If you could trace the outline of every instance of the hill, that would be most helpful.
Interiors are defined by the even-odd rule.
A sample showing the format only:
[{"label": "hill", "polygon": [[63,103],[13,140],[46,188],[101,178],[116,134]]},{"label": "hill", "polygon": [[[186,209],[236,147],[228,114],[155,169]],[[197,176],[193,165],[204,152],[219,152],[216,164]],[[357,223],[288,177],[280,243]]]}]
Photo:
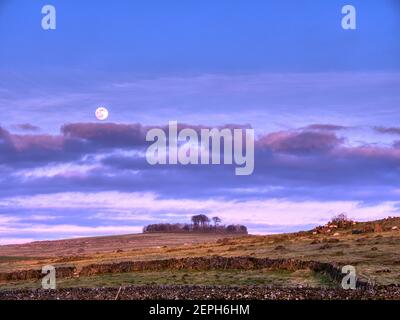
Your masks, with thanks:
[{"label": "hill", "polygon": [[[370,222],[355,222],[334,226],[332,222],[313,230],[285,234],[261,236],[248,235],[244,236],[232,236],[213,234],[196,234],[168,233],[132,235],[78,239],[34,243],[22,245],[0,247],[0,271],[0,289],[21,288],[36,288],[40,285],[38,274],[33,270],[39,270],[43,265],[50,264],[65,272],[66,276],[60,276],[58,282],[59,288],[83,287],[96,288],[105,286],[109,287],[137,285],[243,285],[269,285],[282,288],[295,288],[302,287],[335,290],[340,286],[341,266],[351,265],[356,268],[359,284],[368,288],[398,284],[400,277],[400,258],[398,251],[400,240],[400,218],[389,218]],[[382,292],[398,292],[384,288]]]}]

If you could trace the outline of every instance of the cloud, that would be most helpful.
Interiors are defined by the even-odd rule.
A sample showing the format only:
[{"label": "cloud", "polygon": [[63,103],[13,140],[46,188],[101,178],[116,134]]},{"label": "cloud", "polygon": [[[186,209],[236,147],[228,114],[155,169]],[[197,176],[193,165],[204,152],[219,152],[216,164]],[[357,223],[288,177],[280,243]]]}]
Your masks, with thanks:
[{"label": "cloud", "polygon": [[342,130],[347,128],[346,126],[329,124],[313,124],[305,127],[304,129],[309,130],[313,130],[330,131],[335,131]]},{"label": "cloud", "polygon": [[[293,203],[278,213],[283,216],[299,207],[299,224],[282,227],[292,231],[305,225],[300,216],[313,209],[324,218],[330,214],[321,211],[331,207],[343,212],[351,204],[359,205],[359,216],[365,210],[372,217],[372,208],[381,214],[395,213],[400,189],[400,142],[393,141],[398,133],[396,118],[398,110],[400,74],[381,72],[328,72],[322,73],[207,74],[191,76],[151,77],[116,77],[88,82],[75,75],[68,88],[56,85],[49,91],[49,83],[36,84],[28,90],[9,87],[0,98],[0,105],[7,106],[0,133],[0,201],[7,199],[0,208],[0,213],[15,220],[6,223],[25,223],[24,227],[43,225],[85,226],[124,225],[124,218],[136,227],[152,219],[157,221],[166,217],[186,218],[192,211],[201,212],[215,205],[215,212],[244,219],[255,209],[260,219],[254,219],[252,230],[273,230],[270,223],[278,224],[268,213],[278,207],[277,203]],[[184,126],[198,130],[225,123],[228,115],[231,122],[249,123],[256,129],[255,172],[251,177],[235,177],[232,166],[149,166],[144,157],[146,129],[157,127],[163,128],[172,115]],[[98,105],[108,106],[113,123],[90,122]],[[35,118],[42,131],[25,130],[12,132],[13,123],[29,124]],[[87,195],[93,206],[83,204],[84,209],[67,205],[76,196],[78,200]],[[35,213],[45,216],[59,215],[64,217],[47,221],[32,220]],[[107,205],[101,206],[102,197],[108,197]],[[60,128],[60,114],[66,124]],[[70,199],[58,196],[70,192]],[[132,197],[131,202],[116,193]],[[10,237],[19,234],[15,226]],[[219,127],[241,127],[237,125],[223,125]],[[314,202],[307,210],[304,204]],[[32,238],[27,232],[23,238]],[[41,237],[36,233],[33,238]]]},{"label": "cloud", "polygon": [[16,207],[24,210],[33,209],[45,209],[49,210],[60,209],[78,209],[82,211],[81,218],[89,217],[93,219],[93,215],[84,212],[100,211],[101,215],[96,217],[108,222],[124,223],[123,217],[128,220],[134,220],[140,223],[140,226],[129,227],[125,225],[77,226],[66,224],[45,225],[37,224],[24,225],[23,220],[13,224],[0,226],[0,234],[8,234],[15,231],[22,234],[31,233],[39,233],[50,234],[54,233],[71,234],[92,234],[108,232],[139,231],[142,224],[152,221],[162,221],[166,219],[180,221],[188,221],[191,215],[197,213],[204,213],[210,216],[219,216],[227,223],[242,223],[252,225],[284,225],[289,226],[306,225],[316,225],[327,222],[333,216],[344,211],[352,218],[359,220],[369,220],[398,215],[400,201],[388,201],[376,204],[368,204],[358,201],[294,201],[283,199],[228,200],[220,198],[210,198],[206,200],[202,200],[179,198],[161,198],[153,193],[99,192],[98,193],[64,193],[26,197],[17,197],[3,200],[0,204]]},{"label": "cloud", "polygon": [[86,176],[93,170],[101,170],[101,164],[67,163],[62,163],[60,164],[53,164],[35,168],[21,169],[15,172],[14,175],[16,177],[20,177],[26,179],[42,178],[63,177],[82,177]]},{"label": "cloud", "polygon": [[100,147],[114,148],[143,146],[146,142],[145,137],[148,129],[139,124],[94,123],[76,123],[74,124],[67,124],[62,126],[61,131],[64,137],[68,138],[84,140],[89,143],[93,143]]},{"label": "cloud", "polygon": [[0,245],[20,244],[30,243],[36,240],[33,238],[12,238],[5,237],[7,238],[0,237]]},{"label": "cloud", "polygon": [[12,134],[3,128],[0,127],[0,164],[16,167],[28,167],[37,166],[46,163],[50,163],[56,161],[68,161],[73,159],[64,149],[65,145],[64,144],[65,141],[63,137],[58,135],[38,135],[26,134],[24,135]]},{"label": "cloud", "polygon": [[113,226],[91,226],[69,225],[57,225],[35,224],[20,224],[14,227],[10,226],[0,226],[0,235],[6,235],[15,234],[22,235],[26,234],[49,238],[54,238],[55,234],[57,238],[64,237],[78,237],[88,236],[109,235],[124,234],[135,233],[139,233],[143,230],[141,226],[131,226],[127,225]]},{"label": "cloud", "polygon": [[[3,238],[12,238],[17,234],[24,238],[54,238],[140,231],[143,225],[159,221],[187,221],[191,214],[202,213],[221,216],[227,222],[248,224],[254,232],[273,232],[275,226],[294,230],[300,226],[308,226],[326,222],[332,215],[345,211],[359,219],[369,219],[398,214],[400,182],[400,149],[393,145],[349,143],[346,136],[339,136],[335,130],[310,129],[306,127],[257,135],[255,146],[255,173],[247,177],[236,177],[230,165],[168,166],[149,166],[145,160],[143,139],[148,128],[157,127],[138,124],[103,124],[77,123],[63,126],[60,134],[13,134],[0,127],[0,214],[1,233]],[[208,126],[202,125],[189,125],[197,131]],[[221,127],[239,127],[236,125],[226,125]]]},{"label": "cloud", "polygon": [[[73,72],[68,87],[46,82],[24,90],[16,90],[10,81],[7,87],[11,94],[0,96],[0,105],[7,106],[7,115],[2,122],[8,125],[40,118],[40,127],[47,132],[57,130],[61,119],[67,123],[73,123],[78,120],[86,122],[94,120],[94,110],[100,105],[106,105],[110,111],[110,119],[116,122],[138,122],[144,124],[165,123],[173,115],[177,121],[191,123],[203,123],[215,125],[225,122],[229,114],[229,122],[250,123],[258,130],[278,131],[284,128],[296,128],[315,123],[356,126],[375,125],[396,125],[396,117],[398,110],[400,76],[399,72],[360,72],[284,73],[216,74],[206,74],[163,76],[147,76],[107,77],[90,81],[82,81],[87,75]],[[13,78],[18,84],[22,75],[3,73],[4,78]],[[47,90],[52,84],[52,90]]]},{"label": "cloud", "polygon": [[310,155],[329,151],[339,146],[344,142],[344,138],[338,138],[334,133],[305,131],[298,132],[282,131],[265,135],[257,140],[257,146],[263,148],[268,148],[274,152]]},{"label": "cloud", "polygon": [[34,125],[29,123],[23,123],[21,124],[17,124],[13,125],[13,127],[19,130],[26,131],[30,131],[35,132],[40,131],[40,127]]},{"label": "cloud", "polygon": [[[91,192],[116,190],[130,192],[154,192],[167,196],[178,194],[183,196],[200,197],[220,196],[246,198],[252,196],[279,197],[303,198],[368,200],[374,196],[373,187],[380,191],[379,196],[389,200],[393,197],[391,189],[399,187],[400,175],[398,168],[400,157],[400,150],[397,146],[363,145],[348,145],[345,137],[339,137],[335,132],[304,129],[281,131],[261,135],[256,139],[255,164],[255,173],[245,179],[238,179],[233,173],[233,167],[228,165],[218,166],[209,165],[205,166],[149,166],[144,156],[143,140],[146,130],[157,126],[145,126],[138,124],[92,124],[78,123],[63,126],[62,135],[14,135],[0,128],[0,150],[0,173],[4,170],[0,185],[4,190],[0,197],[18,194],[58,193],[67,190],[80,192],[84,190]],[[239,195],[233,190],[241,188],[254,191]],[[197,131],[207,126],[187,125]],[[11,166],[16,169],[11,172],[6,170],[4,166]],[[240,127],[237,125],[226,125],[219,128]],[[353,186],[351,190],[342,192],[349,185]],[[272,187],[267,193],[259,193]],[[180,128],[187,127],[182,124]]]},{"label": "cloud", "polygon": [[389,134],[400,135],[400,127],[375,127],[375,130],[380,133],[387,134]]},{"label": "cloud", "polygon": [[16,222],[20,220],[18,217],[2,215],[0,215],[0,225],[3,224],[11,223]]},{"label": "cloud", "polygon": [[[145,146],[151,144],[145,140],[148,130],[155,128],[160,128],[168,133],[168,126],[144,126],[140,124],[94,123],[74,123],[72,124],[66,124],[61,127],[61,134],[57,135],[33,134],[12,134],[0,126],[0,163],[11,167],[28,168],[42,166],[46,164],[66,163],[81,160],[86,157],[91,156],[96,156],[122,149],[131,152],[137,150],[143,153],[145,150]],[[178,129],[187,128],[191,128],[199,133],[201,129],[205,128],[210,129],[210,126],[178,124]],[[242,125],[228,124],[228,125],[216,127],[220,129],[226,128],[230,129],[239,128],[249,128],[249,125]]]}]

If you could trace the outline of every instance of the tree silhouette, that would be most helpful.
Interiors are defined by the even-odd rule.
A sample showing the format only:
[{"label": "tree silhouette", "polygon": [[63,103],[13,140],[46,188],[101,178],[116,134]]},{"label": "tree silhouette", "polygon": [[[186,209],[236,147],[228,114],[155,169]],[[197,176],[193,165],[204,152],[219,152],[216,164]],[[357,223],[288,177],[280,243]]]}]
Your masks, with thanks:
[{"label": "tree silhouette", "polygon": [[203,229],[207,226],[210,221],[210,220],[206,215],[202,214],[198,216],[200,217],[199,218],[201,226]]},{"label": "tree silhouette", "polygon": [[198,215],[192,216],[192,221],[194,225],[194,229],[195,228],[201,227],[203,229],[207,226],[210,220],[206,215],[202,214]]},{"label": "tree silhouette", "polygon": [[199,215],[195,215],[193,216],[192,216],[191,220],[193,224],[193,228],[197,228],[199,226],[200,220]]},{"label": "tree silhouette", "polygon": [[195,215],[191,217],[192,224],[174,223],[164,223],[152,224],[144,227],[143,230],[144,233],[160,232],[198,232],[205,233],[209,232],[226,233],[230,233],[247,234],[247,227],[240,225],[230,225],[228,226],[218,225],[222,220],[216,216],[211,219],[214,223],[214,225],[210,224],[210,219],[204,214],[199,215]]},{"label": "tree silhouette", "polygon": [[218,223],[222,222],[221,221],[221,219],[217,216],[213,217],[212,219],[214,223],[215,229],[217,227]]}]

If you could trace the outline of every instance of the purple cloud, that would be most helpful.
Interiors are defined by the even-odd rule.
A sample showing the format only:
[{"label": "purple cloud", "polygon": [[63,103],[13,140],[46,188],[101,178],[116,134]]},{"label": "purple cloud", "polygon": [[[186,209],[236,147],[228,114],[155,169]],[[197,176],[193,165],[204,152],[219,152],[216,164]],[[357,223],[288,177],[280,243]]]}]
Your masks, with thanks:
[{"label": "purple cloud", "polygon": [[304,128],[307,130],[312,130],[331,131],[335,131],[342,130],[348,128],[345,126],[329,124],[313,124],[306,127]]},{"label": "purple cloud", "polygon": [[[334,132],[301,130],[293,131],[280,131],[260,136],[256,141],[255,164],[255,174],[245,178],[237,178],[229,165],[219,166],[149,166],[143,156],[133,156],[122,153],[117,150],[144,150],[146,130],[151,127],[138,124],[91,124],[77,123],[63,126],[60,135],[16,135],[0,128],[0,163],[17,169],[13,174],[0,183],[5,191],[2,196],[16,194],[56,193],[67,190],[80,192],[85,190],[93,192],[111,190],[134,192],[155,192],[161,195],[189,197],[207,197],[214,196],[246,198],[253,197],[341,199],[371,199],[377,197],[391,199],[397,195],[391,191],[400,187],[400,173],[398,169],[400,158],[400,150],[396,144],[391,147],[377,146],[346,146],[344,137],[338,137]],[[251,190],[241,195],[235,190]],[[190,126],[198,130],[205,126]],[[351,190],[343,192],[350,184]]]},{"label": "purple cloud", "polygon": [[391,134],[400,135],[400,127],[376,127],[375,130],[380,133],[389,134]]},{"label": "purple cloud", "polygon": [[257,146],[260,147],[268,148],[274,152],[282,153],[305,154],[309,154],[325,152],[339,146],[344,142],[344,138],[338,138],[334,133],[305,131],[296,132],[286,131],[282,131],[280,132],[270,133],[258,139]]},{"label": "purple cloud", "polygon": [[73,124],[67,124],[62,126],[61,131],[65,139],[83,140],[90,143],[93,143],[100,147],[114,148],[127,147],[133,147],[145,145],[145,137],[148,129],[140,124],[127,124],[105,123],[75,123]]},{"label": "purple cloud", "polygon": [[15,128],[19,130],[26,131],[30,131],[35,132],[40,131],[40,127],[34,125],[29,123],[24,123],[20,124],[17,124],[13,126]]}]

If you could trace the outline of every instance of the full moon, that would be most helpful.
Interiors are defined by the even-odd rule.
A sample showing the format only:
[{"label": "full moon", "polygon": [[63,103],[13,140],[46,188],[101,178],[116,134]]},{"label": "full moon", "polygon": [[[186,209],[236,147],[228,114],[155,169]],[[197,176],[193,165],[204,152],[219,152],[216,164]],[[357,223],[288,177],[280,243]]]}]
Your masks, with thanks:
[{"label": "full moon", "polygon": [[109,115],[109,114],[108,110],[104,107],[100,107],[95,111],[95,115],[98,120],[103,121],[107,119]]}]

